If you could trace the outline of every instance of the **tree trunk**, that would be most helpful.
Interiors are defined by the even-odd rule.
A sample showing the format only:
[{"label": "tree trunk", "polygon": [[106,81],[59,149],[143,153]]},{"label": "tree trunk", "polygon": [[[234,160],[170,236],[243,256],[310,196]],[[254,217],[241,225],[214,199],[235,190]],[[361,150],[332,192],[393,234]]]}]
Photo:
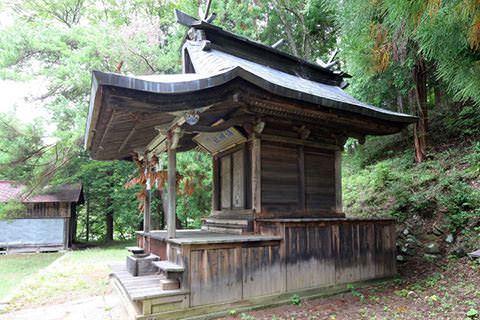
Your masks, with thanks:
[{"label": "tree trunk", "polygon": [[412,75],[415,86],[414,91],[416,115],[420,118],[415,125],[414,130],[415,157],[418,164],[424,161],[426,155],[427,137],[427,133],[428,129],[427,124],[427,94],[425,63],[420,57],[416,62],[412,71]]},{"label": "tree trunk", "polygon": [[161,200],[162,202],[161,204],[157,202],[156,210],[157,216],[153,219],[152,223],[152,227],[157,230],[163,230],[164,228],[164,212],[163,204],[164,204],[162,196],[162,191],[157,189],[154,192],[154,197]]},{"label": "tree trunk", "polygon": [[399,94],[397,97],[397,112],[402,113],[404,113],[404,98],[402,94]]},{"label": "tree trunk", "polygon": [[[90,201],[88,197],[87,196],[86,205],[86,242],[90,241],[89,240],[89,225],[90,207]],[[88,193],[85,194],[88,195]]]},{"label": "tree trunk", "polygon": [[160,189],[161,194],[161,198],[163,210],[162,221],[162,229],[165,227],[166,223],[166,214],[168,211],[168,206],[166,189],[164,187],[161,191]]},{"label": "tree trunk", "polygon": [[114,223],[113,216],[113,211],[110,209],[109,208],[106,214],[106,236],[105,241],[108,242],[112,242],[113,240]]},{"label": "tree trunk", "polygon": [[273,1],[274,5],[273,6],[284,26],[287,37],[287,42],[292,52],[295,56],[299,56],[294,34],[292,29],[286,17],[282,11],[282,9],[280,3],[276,0]]}]

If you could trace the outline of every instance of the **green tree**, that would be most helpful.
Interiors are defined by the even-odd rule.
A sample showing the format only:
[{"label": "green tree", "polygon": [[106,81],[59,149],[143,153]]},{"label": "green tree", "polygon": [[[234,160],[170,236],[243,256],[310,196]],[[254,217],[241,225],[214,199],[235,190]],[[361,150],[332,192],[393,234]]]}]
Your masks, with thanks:
[{"label": "green tree", "polygon": [[414,131],[416,161],[422,162],[427,152],[428,116],[427,106],[434,107],[444,114],[452,97],[467,103],[480,103],[478,93],[480,88],[478,63],[479,21],[480,8],[477,2],[456,0],[448,1],[429,0],[405,1],[382,0],[378,1],[367,0],[353,1],[348,0],[343,2],[331,1],[337,15],[336,21],[340,29],[339,41],[348,70],[355,78],[352,88],[354,94],[376,105],[402,112],[409,111],[420,117]]}]

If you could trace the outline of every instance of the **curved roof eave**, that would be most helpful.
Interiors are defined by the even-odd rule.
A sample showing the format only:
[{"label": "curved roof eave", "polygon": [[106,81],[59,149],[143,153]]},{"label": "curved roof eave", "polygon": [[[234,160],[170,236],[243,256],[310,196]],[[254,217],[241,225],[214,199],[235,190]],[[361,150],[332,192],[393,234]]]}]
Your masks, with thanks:
[{"label": "curved roof eave", "polygon": [[[394,112],[369,105],[361,102],[348,95],[344,90],[334,86],[322,85],[332,91],[340,99],[334,99],[320,96],[315,94],[292,89],[287,86],[282,86],[267,80],[239,66],[236,66],[211,75],[193,74],[157,75],[139,77],[122,75],[97,71],[93,71],[92,90],[98,91],[98,86],[113,86],[152,93],[165,94],[179,94],[192,92],[206,89],[222,85],[238,77],[243,79],[270,92],[284,97],[291,98],[323,106],[329,108],[355,113],[365,116],[383,120],[404,123],[411,123],[416,121],[417,117],[410,115]],[[94,100],[97,92],[92,92],[91,100]]]}]

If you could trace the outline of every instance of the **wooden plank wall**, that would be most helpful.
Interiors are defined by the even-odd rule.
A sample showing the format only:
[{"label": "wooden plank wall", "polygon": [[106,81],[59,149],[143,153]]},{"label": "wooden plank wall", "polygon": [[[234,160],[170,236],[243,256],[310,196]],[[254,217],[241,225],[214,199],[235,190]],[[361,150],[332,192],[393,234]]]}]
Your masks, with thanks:
[{"label": "wooden plank wall", "polygon": [[272,293],[284,291],[284,274],[279,251],[279,241],[267,244],[243,245],[239,243],[226,245],[191,247],[190,256],[190,306],[195,306],[214,303],[247,299],[247,298]]},{"label": "wooden plank wall", "polygon": [[297,145],[263,141],[261,155],[261,193],[262,212],[256,214],[256,218],[319,217],[329,217],[344,216],[343,212],[337,210],[336,198],[335,161],[335,155],[333,151],[324,150]]},{"label": "wooden plank wall", "polygon": [[318,226],[292,225],[286,228],[285,236],[286,256],[286,283],[288,290],[333,285],[335,282],[335,254],[331,245],[332,231],[330,226],[316,225]]},{"label": "wooden plank wall", "polygon": [[65,218],[70,217],[70,213],[71,203],[67,202],[46,202],[44,203],[35,203],[29,204],[27,208],[27,215],[21,218]]},{"label": "wooden plank wall", "polygon": [[360,221],[347,221],[322,222],[284,223],[287,290],[346,283],[390,276],[396,274],[395,247],[395,226],[393,222]]},{"label": "wooden plank wall", "polygon": [[306,209],[310,211],[320,209],[336,212],[335,193],[335,184],[334,155],[331,153],[326,153],[316,152],[311,149],[308,151],[306,150],[304,155],[305,163],[305,187]]},{"label": "wooden plank wall", "polygon": [[214,165],[213,179],[214,187],[214,203],[213,210],[216,210],[216,199],[220,198],[221,206],[219,207],[223,210],[227,209],[242,210],[251,208],[250,179],[250,161],[251,153],[248,148],[248,143],[244,143],[220,155],[218,159],[213,159]]},{"label": "wooden plank wall", "polygon": [[274,217],[292,215],[288,213],[294,213],[298,211],[298,197],[297,192],[299,180],[298,173],[298,154],[296,146],[288,146],[265,142],[262,142],[261,159],[261,185],[262,193],[261,197],[262,211],[261,215],[257,213],[257,217],[261,216],[266,217]]},{"label": "wooden plank wall", "polygon": [[[332,221],[275,222],[263,221],[259,222],[259,230],[266,234],[283,235],[284,240],[245,243],[199,244],[182,245],[167,243],[166,247],[168,260],[184,267],[185,271],[179,278],[182,289],[190,290],[189,307],[248,299],[253,297],[317,287],[322,287],[391,276],[396,274],[395,255],[395,224],[391,221],[364,221],[334,220]],[[153,249],[155,240],[150,239]]]}]

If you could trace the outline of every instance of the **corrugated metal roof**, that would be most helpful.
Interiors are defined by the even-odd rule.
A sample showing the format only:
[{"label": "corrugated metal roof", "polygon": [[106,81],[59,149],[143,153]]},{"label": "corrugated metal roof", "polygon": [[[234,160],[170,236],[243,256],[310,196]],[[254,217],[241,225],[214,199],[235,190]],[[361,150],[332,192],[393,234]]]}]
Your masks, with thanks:
[{"label": "corrugated metal roof", "polygon": [[[79,202],[82,190],[82,185],[79,183],[69,183],[59,186],[45,186],[40,194],[30,197],[23,202],[29,203],[52,202]],[[13,181],[6,181],[2,180],[0,183],[0,202],[6,202],[13,199],[18,199],[21,197],[24,186],[17,184]]]}]

